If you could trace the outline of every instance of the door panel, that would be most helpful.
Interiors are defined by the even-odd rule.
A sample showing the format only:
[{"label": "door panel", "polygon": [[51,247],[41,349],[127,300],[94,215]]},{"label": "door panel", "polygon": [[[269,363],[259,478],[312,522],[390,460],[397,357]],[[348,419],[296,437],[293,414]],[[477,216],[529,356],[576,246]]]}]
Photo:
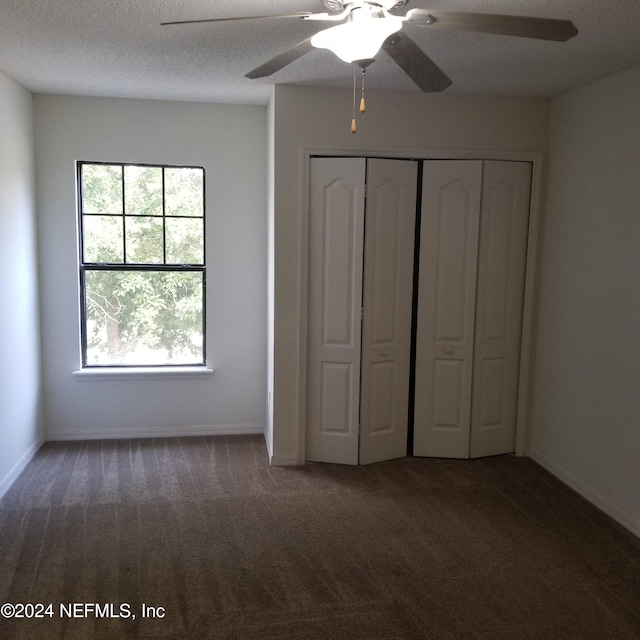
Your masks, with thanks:
[{"label": "door panel", "polygon": [[[371,409],[367,426],[369,436],[376,436],[393,433],[394,423],[394,408],[393,397],[396,362],[376,362],[371,364],[369,375],[370,392],[369,396]],[[406,455],[406,433],[402,455]]]},{"label": "door panel", "polygon": [[416,351],[414,437],[414,455],[468,458],[471,415],[471,402],[478,239],[480,216],[482,161],[428,161],[424,163]]},{"label": "door panel", "polygon": [[432,387],[428,390],[433,397],[432,412],[430,417],[433,430],[456,430],[460,428],[461,420],[461,409],[464,405],[465,400],[462,394],[465,387],[464,383],[465,365],[464,360],[444,359],[434,359],[433,368]]},{"label": "door panel", "polygon": [[307,391],[307,460],[357,464],[360,380],[361,336],[362,259],[363,249],[365,160],[361,158],[312,158],[311,163],[309,225],[309,271]]},{"label": "door panel", "polygon": [[471,457],[511,453],[515,451],[515,442],[522,320],[530,198],[531,168],[530,163],[486,161],[484,165],[482,207],[478,264],[477,299],[474,357],[473,405],[470,450]]},{"label": "door panel", "polygon": [[365,464],[406,455],[407,444],[413,281],[413,267],[417,178],[417,163],[413,161],[370,159],[367,164],[367,191],[364,263],[364,284],[363,301],[360,463]]}]

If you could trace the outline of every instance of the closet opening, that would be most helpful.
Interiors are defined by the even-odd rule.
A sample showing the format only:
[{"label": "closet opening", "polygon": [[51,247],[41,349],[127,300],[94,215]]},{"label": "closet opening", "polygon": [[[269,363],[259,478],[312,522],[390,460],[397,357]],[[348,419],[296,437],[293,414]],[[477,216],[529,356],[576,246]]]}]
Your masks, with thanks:
[{"label": "closet opening", "polygon": [[517,452],[517,431],[525,416],[526,378],[520,375],[527,365],[529,342],[528,328],[531,303],[531,225],[533,160],[437,159],[314,156],[309,158],[306,378],[306,459],[359,465],[409,455],[464,458]]}]

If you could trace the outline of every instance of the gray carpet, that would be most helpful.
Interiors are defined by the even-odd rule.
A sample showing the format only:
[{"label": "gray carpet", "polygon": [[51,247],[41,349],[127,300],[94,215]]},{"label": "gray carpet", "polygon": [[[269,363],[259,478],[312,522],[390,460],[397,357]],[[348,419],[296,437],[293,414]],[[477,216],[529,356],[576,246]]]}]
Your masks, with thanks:
[{"label": "gray carpet", "polygon": [[[52,603],[51,618],[0,620],[1,640],[156,638],[346,640],[437,639],[599,640],[640,638],[640,541],[526,458],[502,457],[465,461],[408,458],[359,468],[319,464],[296,468],[269,468],[262,437],[238,436],[46,444],[0,503],[0,603]],[[163,618],[141,617],[142,603],[166,610]],[[114,605],[98,614],[86,605]],[[82,606],[64,614],[71,602]]]}]

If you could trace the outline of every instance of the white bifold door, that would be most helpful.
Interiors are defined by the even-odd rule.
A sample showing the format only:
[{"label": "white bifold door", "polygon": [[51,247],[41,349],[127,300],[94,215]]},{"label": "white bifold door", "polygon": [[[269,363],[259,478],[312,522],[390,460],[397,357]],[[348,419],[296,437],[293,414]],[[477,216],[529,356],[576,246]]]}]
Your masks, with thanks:
[{"label": "white bifold door", "polygon": [[413,455],[464,458],[514,452],[518,410],[519,378],[531,176],[531,163],[475,160],[425,160],[423,166],[415,347],[415,391],[410,397],[411,340],[418,170],[419,161],[357,158],[312,158],[310,166],[309,249],[306,425],[307,460],[350,464],[367,463],[404,456],[407,452],[409,401],[413,401]]},{"label": "white bifold door", "polygon": [[415,455],[462,458],[512,453],[515,449],[522,320],[530,198],[531,164],[522,162],[482,161],[456,161],[425,161],[423,179],[416,355],[413,451]]},{"label": "white bifold door", "polygon": [[309,224],[309,279],[307,373],[307,460],[350,464],[368,463],[407,455],[407,441],[410,364],[413,267],[417,181],[417,163],[411,161],[355,158],[313,158],[311,162]]}]

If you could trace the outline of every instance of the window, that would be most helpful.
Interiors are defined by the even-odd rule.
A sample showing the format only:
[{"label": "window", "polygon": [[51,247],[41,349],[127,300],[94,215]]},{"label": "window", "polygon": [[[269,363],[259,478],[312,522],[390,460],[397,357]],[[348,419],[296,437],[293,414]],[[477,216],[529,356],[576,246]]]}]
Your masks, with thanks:
[{"label": "window", "polygon": [[196,365],[205,364],[205,227],[204,168],[198,167],[79,162],[77,166],[81,308],[82,367]]}]

